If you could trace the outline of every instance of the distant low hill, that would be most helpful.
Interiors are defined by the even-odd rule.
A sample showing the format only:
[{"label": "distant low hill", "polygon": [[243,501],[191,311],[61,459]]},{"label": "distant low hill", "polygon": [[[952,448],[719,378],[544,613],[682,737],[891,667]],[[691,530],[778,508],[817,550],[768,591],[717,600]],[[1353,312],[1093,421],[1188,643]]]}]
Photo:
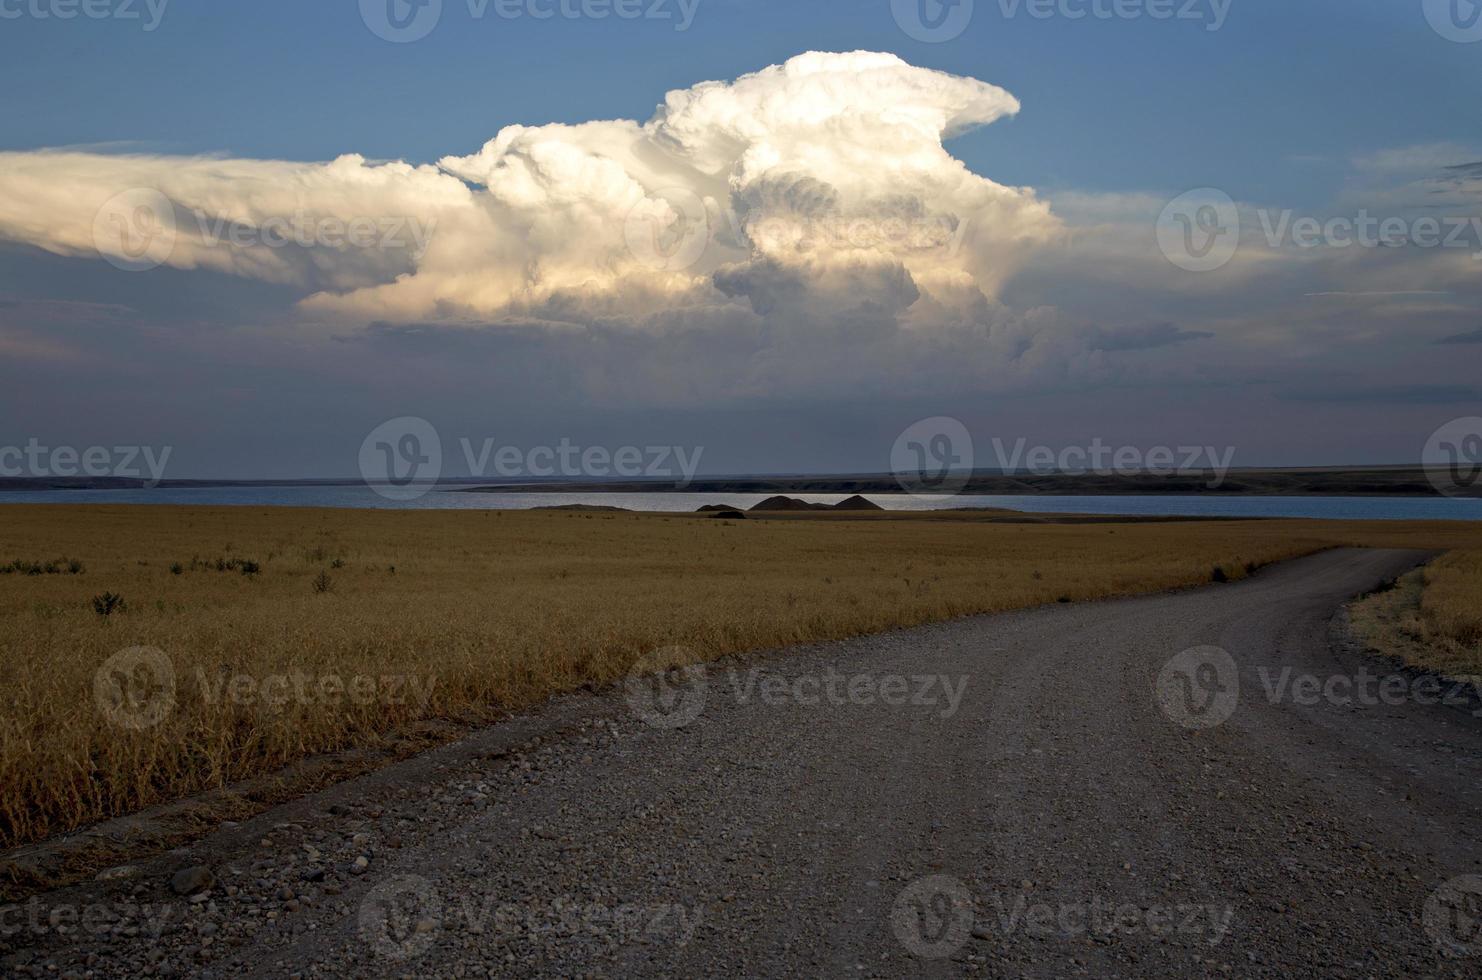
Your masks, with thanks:
[{"label": "distant low hill", "polygon": [[[1213,472],[1168,475],[1084,475],[975,472],[958,493],[972,495],[1236,495],[1259,496],[1400,496],[1427,497],[1440,495],[1423,468],[1416,466],[1352,468],[1234,469],[1219,480]],[[539,484],[481,486],[467,489],[478,492],[641,492],[645,493],[682,492],[717,494],[844,494],[893,495],[905,492],[897,480],[889,474],[837,476],[817,475],[703,478],[682,486],[670,481],[555,482]],[[1482,482],[1460,495],[1482,497]]]}]

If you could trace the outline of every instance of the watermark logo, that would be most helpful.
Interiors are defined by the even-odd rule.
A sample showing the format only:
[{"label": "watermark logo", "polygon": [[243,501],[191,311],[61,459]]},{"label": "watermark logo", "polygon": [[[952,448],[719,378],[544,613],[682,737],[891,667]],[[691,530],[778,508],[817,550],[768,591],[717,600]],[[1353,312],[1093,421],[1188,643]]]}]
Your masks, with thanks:
[{"label": "watermark logo", "polygon": [[1101,21],[1134,21],[1141,20],[1189,22],[1203,24],[1207,32],[1218,32],[1227,21],[1234,0],[998,0],[1000,11],[1006,20],[1014,19],[1022,12],[1037,20],[1060,19],[1074,21],[1090,19]]},{"label": "watermark logo", "polygon": [[414,959],[426,953],[436,941],[442,909],[441,898],[435,888],[424,878],[409,875],[395,877],[378,885],[367,893],[359,908],[358,922],[361,939],[383,957],[400,962]]},{"label": "watermark logo", "polygon": [[709,697],[709,678],[703,664],[692,663],[693,653],[684,647],[666,647],[646,654],[635,663],[625,680],[625,697],[633,713],[648,725],[663,730],[681,729],[693,723],[702,713]]},{"label": "watermark logo", "polygon": [[1006,473],[1025,473],[1036,476],[1083,476],[1091,473],[1100,476],[1199,476],[1208,478],[1205,484],[1209,489],[1219,489],[1227,479],[1236,451],[1236,447],[1196,446],[1155,446],[1145,450],[1136,446],[1114,446],[1097,437],[1086,446],[1029,446],[1027,439],[1020,437],[1011,448],[996,436],[991,442],[998,465]]},{"label": "watermark logo", "polygon": [[161,24],[171,0],[0,0],[0,20],[16,20],[23,19],[71,21],[80,16],[90,20],[138,21],[144,33],[153,33]]},{"label": "watermark logo", "polygon": [[167,263],[173,254],[177,239],[176,214],[171,200],[157,190],[149,188],[133,188],[110,197],[95,214],[92,231],[94,246],[102,258],[121,270],[131,272],[149,271]]},{"label": "watermark logo", "polygon": [[364,23],[379,38],[394,43],[411,43],[425,38],[438,26],[442,13],[443,0],[360,0],[360,11]]},{"label": "watermark logo", "polygon": [[1427,934],[1445,956],[1455,958],[1469,958],[1482,954],[1482,875],[1464,875],[1446,882],[1428,896],[1423,909],[1422,921]]},{"label": "watermark logo", "polygon": [[731,211],[732,229],[765,254],[870,250],[898,256],[932,254],[950,259],[958,255],[974,224],[972,216],[962,217],[949,213],[915,216],[892,214],[877,215],[825,210],[804,215],[788,214],[765,215],[743,222]]},{"label": "watermark logo", "polygon": [[133,647],[116,652],[95,671],[93,687],[95,704],[107,721],[116,727],[136,731],[143,731],[158,726],[173,710],[176,703],[176,680],[172,662],[162,650],[150,647]]},{"label": "watermark logo", "polygon": [[670,272],[682,271],[693,266],[703,258],[711,238],[712,227],[709,207],[704,199],[688,188],[676,186],[657,190],[637,203],[630,211],[624,222],[625,240],[631,252],[643,266],[653,271]]},{"label": "watermark logo", "polygon": [[46,446],[33,436],[25,446],[0,446],[0,477],[19,478],[75,478],[83,476],[97,478],[141,479],[146,488],[154,488],[162,481],[174,447],[126,446],[103,447]]},{"label": "watermark logo", "polygon": [[903,32],[913,39],[925,43],[944,43],[960,37],[970,24],[974,13],[974,0],[891,0],[892,12],[896,22]]},{"label": "watermark logo", "polygon": [[1240,688],[1238,668],[1232,656],[1220,647],[1202,646],[1181,652],[1166,663],[1157,679],[1156,696],[1161,709],[1168,718],[1183,727],[1192,730],[1212,728],[1222,724],[1230,718],[1238,705]]},{"label": "watermark logo", "polygon": [[[464,0],[469,19],[475,22],[483,21],[491,14],[502,20],[605,20],[612,18],[628,21],[644,20],[674,22],[674,31],[683,32],[691,28],[701,0]],[[443,11],[443,0],[360,0],[361,17],[366,26],[378,37],[394,43],[408,43],[425,39],[439,25]]]},{"label": "watermark logo", "polygon": [[350,249],[404,251],[414,260],[422,259],[429,248],[438,223],[435,217],[424,219],[415,216],[361,215],[349,218],[311,213],[300,208],[286,215],[275,215],[253,224],[238,222],[198,209],[192,209],[200,241],[210,247],[285,249],[292,246],[308,249],[322,248],[343,251]]},{"label": "watermark logo", "polygon": [[434,489],[442,471],[442,447],[438,432],[427,420],[416,417],[403,417],[388,421],[379,426],[366,437],[360,450],[359,465],[364,482],[378,494],[388,499],[403,502],[419,499]]},{"label": "watermark logo", "polygon": [[892,908],[891,923],[895,938],[913,955],[923,959],[944,959],[957,953],[968,941],[975,919],[972,894],[962,882],[949,876],[938,875],[916,880],[900,892]]},{"label": "watermark logo", "polygon": [[549,901],[499,902],[496,896],[462,891],[443,896],[427,879],[412,874],[392,878],[371,890],[361,902],[358,917],[360,938],[378,955],[394,962],[406,963],[425,955],[437,941],[462,933],[484,944],[503,945],[499,940],[537,938],[552,945],[597,939],[612,945],[655,946],[669,944],[682,948],[692,941],[701,923],[704,910],[679,904],[607,904],[564,895]]},{"label": "watermark logo", "polygon": [[1164,256],[1176,267],[1193,272],[1209,272],[1222,268],[1234,258],[1239,246],[1241,229],[1239,212],[1233,199],[1226,193],[1214,188],[1203,188],[1187,192],[1174,199],[1163,209],[1156,226],[1157,243]]},{"label": "watermark logo", "polygon": [[1479,695],[1482,691],[1482,678],[1443,679],[1435,675],[1374,674],[1363,667],[1353,675],[1335,674],[1322,677],[1312,674],[1297,674],[1291,667],[1283,667],[1279,674],[1264,665],[1257,670],[1267,701],[1273,705],[1286,702],[1305,707],[1314,707],[1322,704],[1350,708],[1397,707],[1412,704],[1423,706],[1441,705],[1470,711],[1474,717],[1482,717]]},{"label": "watermark logo", "polygon": [[431,700],[439,679],[437,675],[411,675],[397,674],[344,676],[336,673],[311,674],[300,672],[259,675],[218,671],[214,676],[199,666],[195,671],[197,693],[205,704],[213,706],[228,704],[241,707],[254,707],[270,713],[282,712],[290,705],[306,706],[327,705],[340,709],[350,705],[365,707],[372,705],[396,706],[413,705],[424,711]]},{"label": "watermark logo", "polygon": [[184,908],[165,903],[157,904],[107,901],[84,904],[68,903],[47,903],[33,896],[24,905],[14,904],[0,906],[0,939],[8,939],[55,936],[74,941],[105,942],[121,935],[144,934],[157,941],[179,912],[184,919]]},{"label": "watermark logo", "polygon": [[1474,43],[1482,41],[1482,3],[1477,0],[1423,0],[1424,13],[1434,31],[1447,40],[1458,43]]},{"label": "watermark logo", "polygon": [[900,487],[912,496],[933,497],[960,493],[971,479],[974,462],[974,447],[971,435],[962,421],[949,417],[935,417],[916,422],[901,433],[895,442],[891,454],[891,471]]},{"label": "watermark logo", "polygon": [[1354,216],[1299,216],[1292,210],[1261,209],[1257,212],[1267,246],[1274,249],[1292,246],[1308,250],[1318,248],[1348,249],[1354,247],[1372,249],[1410,247],[1424,249],[1465,249],[1471,251],[1474,259],[1482,260],[1482,217],[1468,214],[1454,215],[1427,215],[1413,218],[1396,215],[1379,216],[1363,208]]},{"label": "watermark logo", "polygon": [[925,708],[943,720],[953,718],[960,708],[969,683],[969,677],[942,674],[884,675],[860,674],[841,674],[830,668],[822,674],[807,674],[791,677],[754,668],[744,674],[733,668],[727,672],[731,694],[740,706],[756,702],[769,706],[792,704],[803,707],[854,707]]},{"label": "watermark logo", "polygon": [[[1211,947],[1218,946],[1230,931],[1236,912],[1235,905],[1203,902],[1145,905],[1095,895],[1071,900],[1040,900],[1028,890],[1012,893],[991,892],[980,906],[964,883],[950,876],[938,875],[914,881],[899,894],[892,910],[891,925],[897,940],[912,954],[923,959],[945,959],[957,953],[974,937],[988,941],[1021,933],[1035,938],[1083,942],[1088,936],[1103,941],[1116,936],[1149,935],[1166,939],[1177,936],[1201,940]],[[977,907],[985,909],[982,915],[974,914]]]},{"label": "watermark logo", "polygon": [[1440,427],[1429,439],[1423,452],[1422,463],[1432,484],[1440,493],[1450,496],[1482,496],[1482,417],[1465,417],[1453,420]]}]

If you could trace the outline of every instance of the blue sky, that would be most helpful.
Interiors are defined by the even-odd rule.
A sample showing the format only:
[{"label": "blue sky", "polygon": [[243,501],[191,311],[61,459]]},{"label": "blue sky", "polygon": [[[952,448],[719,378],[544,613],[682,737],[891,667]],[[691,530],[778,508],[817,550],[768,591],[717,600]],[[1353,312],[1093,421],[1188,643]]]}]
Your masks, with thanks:
[{"label": "blue sky", "polygon": [[[1430,25],[1424,0],[1227,0],[1175,0],[1193,19],[1036,17],[1012,0],[978,0],[961,35],[926,44],[902,29],[889,0],[702,0],[681,32],[677,0],[664,2],[665,19],[472,17],[468,0],[446,0],[435,30],[415,43],[392,44],[373,33],[355,0],[168,1],[154,30],[149,0],[89,0],[139,18],[36,16],[70,0],[0,0],[0,269],[0,405],[21,435],[85,442],[94,437],[178,443],[179,475],[326,475],[352,470],[359,434],[396,413],[426,416],[460,434],[500,426],[522,441],[686,439],[713,445],[704,469],[880,469],[881,444],[922,414],[961,417],[973,428],[1065,445],[1095,425],[1110,438],[1142,443],[1213,440],[1241,447],[1237,464],[1413,461],[1435,427],[1477,408],[1476,343],[1455,341],[1480,327],[1478,271],[1459,250],[1303,248],[1247,241],[1231,266],[1204,276],[1172,267],[1152,248],[1159,209],[1189,188],[1217,188],[1242,215],[1242,242],[1277,215],[1482,215],[1482,136],[1476,123],[1482,44],[1449,41]],[[410,269],[401,253],[366,265],[285,255],[199,253],[140,275],[119,271],[64,234],[69,196],[132,187],[109,161],[136,155],[176,210],[261,221],[261,183],[319,180],[320,170],[258,169],[258,161],[327,161],[351,152],[377,162],[459,160],[451,176],[481,191],[480,149],[506,126],[650,119],[665,92],[738,79],[806,52],[891,52],[914,69],[892,100],[955,75],[1007,90],[1023,108],[947,141],[946,152],[993,185],[1025,189],[1009,213],[978,214],[963,267],[976,283],[971,303],[913,261],[861,269],[858,253],[790,266],[755,243],[729,240],[666,305],[651,303],[652,281],[616,276],[596,298],[572,263],[608,277],[613,260],[577,253],[584,232],[570,225],[558,250],[539,245],[541,216],[499,214],[492,239],[444,221],[434,256],[504,250],[383,309],[332,295],[389,283]],[[857,185],[837,161],[811,173],[849,210],[909,199],[941,211],[945,193],[887,179],[935,148],[882,145],[878,171]],[[773,173],[757,177],[733,161],[731,209],[803,205],[778,177],[811,167],[793,132]],[[503,280],[514,240],[531,279],[490,301],[476,284]],[[886,131],[897,119],[862,90],[844,97],[843,123],[878,109]],[[829,351],[847,337],[872,351],[839,369]],[[83,384],[102,411],[80,409],[54,393]],[[228,160],[230,174],[182,169],[205,154]],[[547,207],[574,221],[555,178]],[[756,439],[758,427],[790,430],[785,441]],[[706,153],[736,137],[718,123]],[[1115,0],[1056,0],[1075,11]],[[56,190],[56,202],[37,205],[37,187]]]},{"label": "blue sky", "polygon": [[1345,157],[1371,150],[1451,140],[1475,113],[1482,63],[1477,47],[1440,42],[1415,2],[1383,0],[1234,0],[1220,31],[1206,31],[1207,22],[1035,19],[1024,10],[1006,19],[999,0],[979,0],[967,32],[949,43],[927,44],[905,37],[886,2],[863,0],[702,0],[691,28],[679,33],[669,21],[470,18],[466,0],[449,0],[438,29],[417,44],[390,45],[367,30],[354,3],[262,0],[242,5],[171,0],[153,33],[113,20],[15,20],[0,30],[0,83],[26,98],[7,100],[0,144],[5,150],[132,140],[165,150],[317,161],[345,152],[422,161],[474,149],[505,124],[647,117],[663,91],[710,79],[729,79],[810,49],[895,51],[913,64],[984,79],[1013,91],[1026,105],[1018,120],[961,139],[953,150],[971,166],[1004,182],[1056,189],[1159,190],[1205,184],[1229,188],[1237,197],[1305,201],[1322,199]]}]

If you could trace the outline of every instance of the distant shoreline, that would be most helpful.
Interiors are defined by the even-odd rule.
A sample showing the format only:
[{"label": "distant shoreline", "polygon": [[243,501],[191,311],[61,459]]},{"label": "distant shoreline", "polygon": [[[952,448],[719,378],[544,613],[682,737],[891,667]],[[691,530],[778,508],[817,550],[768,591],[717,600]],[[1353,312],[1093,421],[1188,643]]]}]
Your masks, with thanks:
[{"label": "distant shoreline", "polygon": [[[1420,466],[1378,466],[1349,468],[1233,469],[1219,481],[1212,472],[1172,475],[1102,475],[974,473],[956,493],[940,495],[945,502],[955,496],[1217,496],[1442,497]],[[441,480],[435,488],[447,492],[478,493],[628,493],[905,495],[908,491],[890,474],[855,475],[802,475],[709,477],[681,485],[671,481],[577,481],[555,480],[515,483],[488,483],[475,478]],[[250,480],[165,480],[152,487],[147,480],[119,478],[0,478],[0,493],[15,492],[238,488],[322,488],[364,485],[359,479]],[[1482,497],[1481,483],[1464,496]]]}]

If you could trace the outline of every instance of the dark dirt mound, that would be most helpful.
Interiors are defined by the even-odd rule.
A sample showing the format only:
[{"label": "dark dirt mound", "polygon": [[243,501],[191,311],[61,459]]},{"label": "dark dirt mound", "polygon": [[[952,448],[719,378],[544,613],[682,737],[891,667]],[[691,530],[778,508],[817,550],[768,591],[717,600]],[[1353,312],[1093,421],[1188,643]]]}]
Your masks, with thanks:
[{"label": "dark dirt mound", "polygon": [[831,505],[809,503],[795,498],[779,495],[767,499],[749,508],[753,512],[789,512],[829,510],[833,509]]}]

